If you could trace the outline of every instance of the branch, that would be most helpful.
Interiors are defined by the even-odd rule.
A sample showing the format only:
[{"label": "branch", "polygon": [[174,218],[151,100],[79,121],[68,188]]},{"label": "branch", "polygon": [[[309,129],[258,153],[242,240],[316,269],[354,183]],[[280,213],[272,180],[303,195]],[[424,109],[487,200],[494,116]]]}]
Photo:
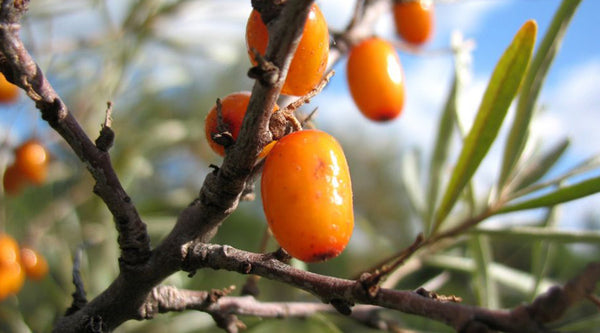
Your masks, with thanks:
[{"label": "branch", "polygon": [[[153,289],[146,302],[145,307],[146,318],[151,320],[157,313],[178,312],[188,310],[193,310],[205,312],[223,317],[235,315],[254,316],[262,318],[288,318],[295,317],[302,318],[324,312],[331,313],[336,312],[335,308],[328,304],[312,302],[261,302],[252,296],[233,297],[224,295],[232,289],[225,290],[201,291],[179,289],[171,286],[159,286]],[[378,314],[383,308],[369,305],[358,305],[353,308],[351,317],[363,325],[383,330],[387,330],[399,325],[393,321],[382,319]]]},{"label": "branch", "polygon": [[[253,181],[252,175],[258,154],[265,144],[271,141],[268,123],[274,105],[278,97],[294,52],[299,40],[312,0],[286,1],[282,6],[269,2],[270,6],[281,6],[279,15],[268,24],[270,40],[264,59],[269,64],[268,68],[259,67],[252,72],[257,73],[269,71],[269,80],[259,80],[255,83],[247,111],[236,143],[228,149],[222,165],[207,176],[197,198],[181,213],[172,231],[153,252],[146,264],[133,267],[127,276],[122,272],[108,288],[79,311],[70,316],[61,318],[54,328],[56,332],[78,332],[90,326],[90,320],[94,318],[94,325],[109,331],[130,319],[143,319],[144,314],[142,307],[152,288],[165,278],[179,270],[186,254],[184,245],[196,241],[207,241],[211,239],[224,219],[235,210],[249,182]],[[231,322],[228,318],[214,318],[221,324],[229,326]],[[108,153],[102,155],[108,162]],[[119,193],[113,187],[109,192]],[[111,171],[109,162],[106,167]]]},{"label": "branch", "polygon": [[[27,8],[28,1],[17,1],[3,0],[0,15],[0,70],[4,73],[8,80],[25,90],[40,111],[43,119],[65,139],[75,153],[86,166],[95,180],[94,192],[102,199],[114,217],[116,226],[119,233],[119,245],[122,251],[120,259],[121,265],[130,266],[146,262],[150,256],[150,243],[146,228],[130,198],[122,187],[118,178],[111,164],[110,157],[104,146],[100,148],[94,144],[83,130],[73,115],[47,80],[43,73],[24,46],[19,36],[20,26],[19,20]],[[107,137],[108,130],[103,126],[101,138]],[[99,142],[107,141],[103,139]]]},{"label": "branch", "polygon": [[349,314],[354,303],[374,305],[432,319],[446,324],[461,332],[469,332],[474,329],[497,330],[509,332],[546,332],[545,324],[557,320],[574,304],[590,297],[600,279],[600,262],[590,264],[581,274],[570,281],[563,287],[555,286],[539,297],[530,305],[523,305],[510,310],[494,310],[455,303],[453,297],[428,297],[436,293],[404,291],[380,288],[374,291],[360,280],[350,280],[326,276],[297,269],[283,263],[270,254],[257,254],[236,249],[229,246],[198,243],[189,250],[184,269],[189,270],[204,268],[222,269],[245,274],[253,274],[285,283],[313,294],[324,302],[333,304],[339,312],[343,312],[346,306]]}]

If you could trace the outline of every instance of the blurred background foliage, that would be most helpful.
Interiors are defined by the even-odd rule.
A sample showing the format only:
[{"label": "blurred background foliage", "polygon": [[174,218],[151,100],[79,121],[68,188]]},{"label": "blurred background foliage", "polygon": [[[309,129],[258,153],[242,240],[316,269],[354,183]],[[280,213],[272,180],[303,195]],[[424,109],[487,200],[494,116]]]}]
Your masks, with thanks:
[{"label": "blurred background foliage", "polygon": [[[50,80],[90,136],[95,139],[105,115],[106,101],[112,101],[116,142],[111,151],[113,165],[147,225],[154,245],[172,228],[178,213],[197,195],[210,164],[220,164],[221,158],[211,151],[204,139],[204,117],[215,101],[233,91],[250,90],[253,82],[245,75],[249,65],[243,40],[245,23],[250,8],[249,1],[119,0],[32,1],[22,28],[22,38]],[[41,120],[31,101],[22,95],[17,105],[1,106],[1,169],[11,161],[13,147],[30,137],[38,137],[52,153],[49,182],[40,187],[29,187],[18,197],[0,197],[0,227],[23,243],[38,249],[49,260],[51,275],[39,282],[28,281],[19,294],[0,303],[0,332],[49,332],[53,322],[70,304],[73,287],[70,276],[76,248],[84,247],[81,271],[89,298],[104,290],[118,273],[116,233],[110,213],[92,192],[93,180],[63,141]],[[402,278],[390,278],[390,288],[415,289],[424,285],[440,293],[462,296],[465,303],[495,307],[511,307],[531,299],[551,283],[563,282],[581,270],[585,263],[597,258],[598,241],[574,246],[563,242],[480,235],[465,238],[444,251],[406,264]],[[331,131],[343,145],[352,172],[355,197],[356,231],[347,249],[340,257],[325,263],[307,265],[297,262],[293,264],[321,273],[349,279],[409,245],[424,227],[404,181],[422,178],[423,160],[420,147],[408,150],[400,140],[378,140],[377,146],[364,137],[318,120],[315,125]],[[223,225],[213,242],[258,252],[266,226],[259,199],[242,203]],[[305,319],[271,319],[243,318],[251,332],[374,332],[338,315],[321,314]],[[127,322],[117,332],[218,332],[209,314],[190,312],[161,315],[147,322]],[[238,292],[248,277],[223,271],[203,270],[190,279],[183,273],[175,274],[163,283],[198,290],[238,286]],[[316,301],[310,295],[276,282],[260,279],[260,301]],[[381,316],[395,320],[403,327],[427,331],[450,331],[447,327],[426,319],[383,310]],[[600,321],[593,306],[585,304],[570,312],[560,325]],[[490,275],[482,277],[476,256],[487,256]],[[590,216],[586,228],[598,229],[598,216]],[[543,216],[550,226],[559,208]],[[331,105],[309,105],[304,112],[318,106],[323,110]],[[266,250],[276,250],[276,243],[271,239]],[[540,268],[538,257],[547,256]],[[481,251],[473,253],[475,243]]]}]

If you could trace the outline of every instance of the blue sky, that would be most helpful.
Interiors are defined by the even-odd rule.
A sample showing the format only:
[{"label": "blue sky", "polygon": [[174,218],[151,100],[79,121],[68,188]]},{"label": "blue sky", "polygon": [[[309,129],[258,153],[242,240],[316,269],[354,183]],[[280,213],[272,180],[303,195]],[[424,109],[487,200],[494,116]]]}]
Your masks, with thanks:
[{"label": "blue sky", "polygon": [[[600,133],[597,129],[600,122],[600,32],[596,16],[600,11],[600,1],[584,0],[574,17],[550,72],[538,103],[543,109],[532,128],[532,136],[545,148],[565,137],[570,137],[572,144],[566,158],[558,167],[564,169],[592,155],[600,153]],[[449,55],[436,55],[416,56],[399,52],[405,72],[407,94],[405,108],[400,118],[391,123],[382,125],[368,122],[359,114],[347,94],[343,61],[336,68],[337,72],[329,88],[314,101],[322,110],[319,115],[322,127],[340,135],[352,127],[353,135],[388,143],[395,140],[402,141],[407,147],[420,147],[427,157],[433,143],[438,118],[448,91],[452,76],[452,61]],[[541,39],[561,1],[557,0],[464,0],[460,1],[437,1],[436,6],[436,32],[434,38],[424,49],[433,51],[448,47],[452,31],[461,31],[465,39],[474,39],[476,47],[472,54],[472,79],[463,87],[460,112],[467,125],[473,119],[489,77],[497,61],[519,27],[528,19],[535,19],[538,24],[538,44]],[[482,165],[476,176],[482,183],[481,191],[494,184],[498,174],[505,135],[513,113],[509,113],[499,139]],[[320,1],[326,17],[334,26],[343,27],[352,7],[347,0]],[[600,205],[600,194],[565,205],[565,216],[571,217],[564,225],[573,226],[587,212]],[[382,16],[376,30],[379,35],[391,39],[395,39],[391,15]]]}]

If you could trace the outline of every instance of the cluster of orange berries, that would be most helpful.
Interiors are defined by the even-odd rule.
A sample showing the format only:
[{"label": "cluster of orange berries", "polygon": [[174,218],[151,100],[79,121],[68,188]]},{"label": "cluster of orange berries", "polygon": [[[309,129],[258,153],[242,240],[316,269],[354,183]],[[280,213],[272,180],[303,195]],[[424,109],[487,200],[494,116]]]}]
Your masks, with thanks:
[{"label": "cluster of orange berries", "polygon": [[48,264],[45,258],[39,253],[31,248],[25,247],[20,248],[18,243],[14,238],[7,234],[0,234],[0,301],[11,295],[18,293],[22,287],[26,277],[36,281],[40,280],[46,276],[48,272]]},{"label": "cluster of orange berries", "polygon": [[[381,122],[391,120],[397,117],[401,114],[404,104],[404,77],[400,60],[392,44],[385,40],[377,37],[373,37],[364,40],[353,47],[349,53],[347,65],[347,78],[349,89],[355,103],[364,116],[372,120]],[[431,36],[433,29],[433,5],[431,0],[395,0],[393,6],[393,11],[396,30],[400,37],[407,42],[414,45],[420,45],[426,42]]]},{"label": "cluster of orange berries", "polygon": [[[303,130],[289,134],[270,144],[260,153],[259,158],[266,156],[261,181],[261,191],[263,207],[270,229],[280,246],[292,256],[306,262],[322,261],[338,256],[350,240],[354,224],[351,181],[348,166],[341,146],[330,134],[316,130]],[[391,44],[383,39],[369,38],[354,46],[349,53],[347,72],[350,91],[358,107],[367,118],[377,121],[391,120],[399,115],[404,104],[404,82],[402,69],[399,58]],[[314,3],[308,15],[301,39],[292,60],[281,93],[298,96],[307,94],[319,84],[326,69],[329,53],[329,34],[327,24],[318,6]],[[232,144],[237,139],[250,97],[250,92],[238,92],[227,96],[210,110],[205,121],[205,134],[211,148],[222,157],[226,154],[222,135],[227,132]],[[424,1],[412,2],[399,1],[394,4],[397,32],[410,43],[421,44],[429,38],[432,22],[431,14],[432,7]],[[246,33],[247,50],[252,64],[256,65],[254,51],[264,55],[268,42],[268,31],[258,11],[253,10],[247,22]],[[276,105],[273,112],[279,109]]]},{"label": "cluster of orange berries", "polygon": [[[265,159],[261,181],[261,192],[264,211],[271,231],[278,243],[293,257],[308,262],[320,261],[332,258],[340,254],[349,241],[354,225],[351,184],[348,166],[341,146],[330,134],[316,130],[301,130],[287,135],[267,145],[258,157]],[[318,6],[313,4],[309,12],[301,39],[292,60],[281,93],[298,96],[307,94],[319,84],[326,69],[329,53],[329,33],[326,21]],[[207,140],[214,151],[223,156],[226,151],[217,138],[224,130],[228,132],[232,140],[236,141],[250,98],[250,92],[239,92],[228,95],[220,102],[220,122],[217,105],[211,109],[205,121],[205,129]],[[246,28],[246,42],[251,62],[256,65],[254,51],[264,55],[268,41],[268,30],[257,10],[252,10]],[[279,109],[276,105],[273,112]]]},{"label": "cluster of orange berries", "polygon": [[44,183],[47,177],[47,170],[49,159],[49,154],[43,145],[35,139],[31,139],[18,146],[15,150],[15,159],[13,164],[9,165],[5,171],[3,178],[3,184],[5,193],[9,195],[17,195],[26,184],[40,185]]},{"label": "cluster of orange berries", "polygon": [[[17,195],[26,184],[42,185],[45,181],[47,176],[47,168],[49,157],[45,148],[36,139],[30,139],[15,149],[15,160],[13,164],[8,166],[3,176],[3,184],[4,192],[9,195]],[[1,72],[0,75],[0,103],[14,103],[18,99],[19,93],[19,88],[15,85],[9,82]]]}]

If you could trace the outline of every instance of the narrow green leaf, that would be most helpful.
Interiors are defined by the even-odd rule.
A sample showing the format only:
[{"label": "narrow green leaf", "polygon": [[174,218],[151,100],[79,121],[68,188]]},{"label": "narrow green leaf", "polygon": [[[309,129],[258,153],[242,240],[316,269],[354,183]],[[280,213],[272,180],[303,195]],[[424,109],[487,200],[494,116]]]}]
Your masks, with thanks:
[{"label": "narrow green leaf", "polygon": [[543,182],[534,184],[524,188],[516,192],[510,194],[509,200],[512,200],[530,194],[548,187],[556,186],[570,178],[582,174],[600,167],[600,154],[587,159],[577,165],[567,172],[553,179]]},{"label": "narrow green leaf", "polygon": [[435,232],[451,210],[465,186],[470,180],[491,146],[496,137],[510,105],[520,85],[532,54],[537,28],[535,21],[531,20],[526,22],[516,34],[513,40],[500,59],[493,73],[483,98],[476,117],[471,129],[465,140],[464,144],[444,195],[436,212],[433,232]]},{"label": "narrow green leaf", "polygon": [[480,235],[476,235],[471,237],[470,236],[469,247],[473,255],[476,268],[473,272],[476,290],[479,301],[479,305],[487,307],[487,308],[496,309],[500,307],[500,300],[496,284],[489,273],[490,265],[493,261],[491,248],[488,237]]},{"label": "narrow green leaf", "polygon": [[550,26],[532,60],[531,65],[525,78],[520,93],[517,104],[515,118],[506,142],[498,186],[498,190],[501,191],[510,174],[513,170],[523,151],[528,134],[529,127],[537,99],[549,69],[555,56],[558,52],[564,35],[567,29],[569,23],[581,1],[582,0],[563,0],[563,1],[554,16]]},{"label": "narrow green leaf", "polygon": [[402,170],[401,175],[402,183],[406,192],[406,195],[411,205],[420,216],[424,216],[425,207],[424,200],[423,185],[421,182],[421,174],[420,172],[421,168],[420,153],[416,150],[410,150],[403,155],[402,162]]},{"label": "narrow green leaf", "polygon": [[495,214],[500,214],[517,211],[551,206],[570,201],[594,194],[600,192],[600,176],[589,179],[573,185],[562,187],[553,192],[535,198],[512,204],[510,204],[498,210]]},{"label": "narrow green leaf", "polygon": [[436,141],[434,151],[431,158],[429,174],[429,181],[426,201],[427,205],[426,233],[429,233],[431,221],[431,217],[434,213],[434,209],[438,199],[443,167],[446,163],[450,146],[454,125],[454,118],[456,111],[458,84],[458,78],[456,74],[443,112],[439,122]]},{"label": "narrow green leaf", "polygon": [[478,227],[470,230],[469,232],[473,234],[487,235],[496,239],[509,239],[513,241],[532,242],[542,240],[550,242],[563,243],[600,243],[600,232],[598,231],[587,230],[583,231],[567,230],[559,230],[535,227],[516,227],[499,229],[495,228],[490,228]]},{"label": "narrow green leaf", "polygon": [[564,153],[568,147],[570,143],[568,139],[564,139],[546,153],[540,158],[534,161],[525,167],[525,170],[518,176],[514,189],[518,190],[522,189],[534,183],[543,177],[551,169]]},{"label": "narrow green leaf", "polygon": [[[505,286],[524,294],[528,294],[534,286],[535,282],[531,274],[497,263],[493,262],[489,264],[489,273],[492,279]],[[453,271],[471,273],[476,269],[476,265],[474,259],[449,255],[438,254],[425,257],[424,263],[429,266],[441,268]],[[549,279],[543,279],[539,288],[546,290],[557,283]]]},{"label": "narrow green leaf", "polygon": [[[535,279],[535,285],[531,292],[530,297],[532,301],[540,291],[539,286],[542,280],[552,266],[553,262],[552,259],[554,255],[556,247],[553,243],[543,240],[538,240],[533,242],[532,246],[531,263],[531,272]],[[557,207],[552,206],[548,210],[544,218],[540,227],[544,229],[551,229],[556,225],[557,219]]]}]

